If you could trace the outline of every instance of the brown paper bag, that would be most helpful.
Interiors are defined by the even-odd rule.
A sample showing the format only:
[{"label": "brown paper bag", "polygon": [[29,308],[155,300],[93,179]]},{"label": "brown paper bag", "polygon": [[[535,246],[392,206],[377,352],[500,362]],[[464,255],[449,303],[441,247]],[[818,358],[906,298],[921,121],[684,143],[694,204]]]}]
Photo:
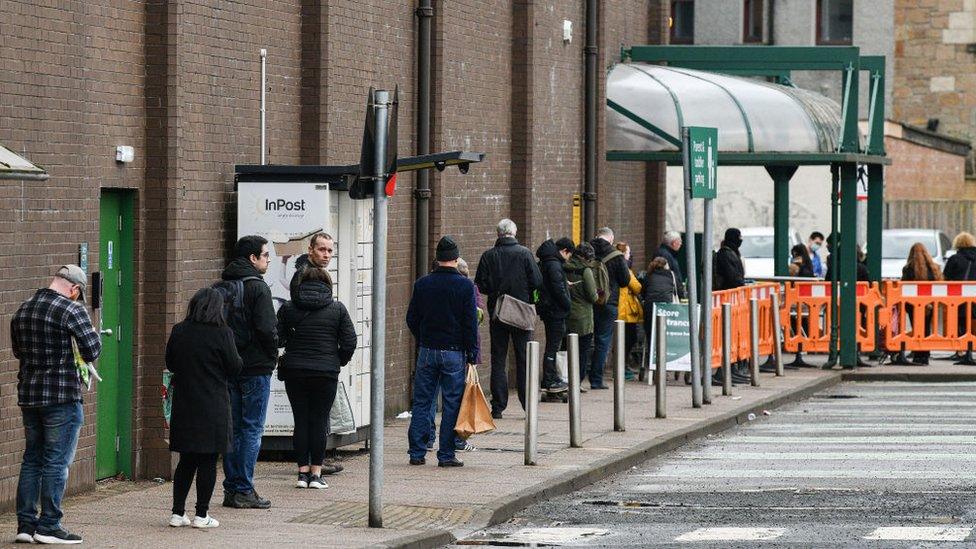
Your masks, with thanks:
[{"label": "brown paper bag", "polygon": [[488,402],[480,385],[478,373],[475,365],[468,365],[465,389],[463,394],[459,413],[455,428],[456,433],[461,439],[466,439],[473,434],[486,433],[495,429]]}]

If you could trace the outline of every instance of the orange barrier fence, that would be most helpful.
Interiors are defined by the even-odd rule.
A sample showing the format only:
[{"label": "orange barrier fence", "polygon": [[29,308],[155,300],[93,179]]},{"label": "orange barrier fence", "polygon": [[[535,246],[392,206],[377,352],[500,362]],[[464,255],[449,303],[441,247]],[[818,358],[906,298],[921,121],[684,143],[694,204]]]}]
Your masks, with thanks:
[{"label": "orange barrier fence", "polygon": [[[785,351],[793,353],[802,351],[822,353],[829,352],[831,315],[830,306],[830,281],[812,281],[810,282],[786,282],[784,289],[783,307],[780,312],[783,331],[783,347]],[[876,328],[878,324],[878,310],[882,303],[882,296],[876,283],[858,282],[856,290],[857,300],[857,323],[858,327],[856,341],[861,351],[871,351],[875,350]]]},{"label": "orange barrier fence", "polygon": [[976,347],[976,335],[974,331],[976,308],[976,282],[927,282],[885,281],[884,286],[885,304],[881,312],[881,323],[885,349],[892,351],[930,351],[934,350],[965,351]]},{"label": "orange barrier fence", "polygon": [[780,286],[776,283],[760,283],[729,290],[717,291],[712,294],[711,312],[713,329],[711,363],[713,369],[721,367],[723,338],[722,331],[722,304],[727,303],[731,305],[731,361],[747,360],[751,355],[750,319],[750,298],[756,298],[759,306],[759,354],[764,355],[773,354],[775,342],[773,329],[771,296]]}]

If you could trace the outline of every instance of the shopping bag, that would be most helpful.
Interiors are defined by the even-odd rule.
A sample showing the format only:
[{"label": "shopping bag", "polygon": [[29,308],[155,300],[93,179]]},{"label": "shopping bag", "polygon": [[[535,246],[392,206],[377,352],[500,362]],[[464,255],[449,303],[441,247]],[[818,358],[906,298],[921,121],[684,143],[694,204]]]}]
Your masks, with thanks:
[{"label": "shopping bag", "polygon": [[471,435],[493,431],[495,427],[487,400],[481,387],[476,367],[472,365],[468,365],[465,389],[463,394],[459,413],[455,428],[456,435],[465,440]]},{"label": "shopping bag", "polygon": [[558,351],[556,357],[556,363],[559,379],[565,383],[568,383],[568,355],[567,351]]},{"label": "shopping bag", "polygon": [[356,432],[356,427],[350,402],[343,382],[339,381],[337,387],[336,396],[330,411],[329,422],[329,432],[332,434],[348,434]]},{"label": "shopping bag", "polygon": [[173,373],[165,369],[162,374],[162,384],[161,393],[164,419],[167,429],[170,427],[172,408],[173,400],[173,389],[172,385],[173,377]]}]

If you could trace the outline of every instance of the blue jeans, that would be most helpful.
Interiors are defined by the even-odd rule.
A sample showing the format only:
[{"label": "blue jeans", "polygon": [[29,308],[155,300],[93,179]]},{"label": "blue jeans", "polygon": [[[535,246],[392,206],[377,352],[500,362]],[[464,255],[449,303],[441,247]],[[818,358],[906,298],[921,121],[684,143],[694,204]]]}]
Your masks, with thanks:
[{"label": "blue jeans", "polygon": [[[430,417],[430,428],[427,443],[427,448],[433,448],[437,438],[436,422],[437,400],[437,395],[440,389],[438,385],[435,391],[434,397],[431,402]],[[459,450],[464,450],[466,443],[465,439],[456,436],[455,444],[455,448]]]},{"label": "blue jeans", "polygon": [[242,376],[230,381],[229,390],[233,427],[233,451],[223,457],[223,467],[225,478],[223,485],[225,493],[237,493],[248,494],[254,490],[253,482],[254,468],[259,454],[270,393],[270,375]]},{"label": "blue jeans", "polygon": [[414,382],[412,416],[408,432],[410,459],[419,459],[425,457],[430,428],[431,410],[439,386],[442,396],[443,408],[439,435],[440,443],[437,455],[439,461],[449,461],[454,458],[456,436],[454,432],[465,384],[466,368],[464,354],[460,351],[438,350],[421,347],[419,352]]},{"label": "blue jeans", "polygon": [[[40,533],[50,533],[61,528],[60,521],[62,517],[61,504],[68,476],[68,469],[74,457],[84,416],[81,401],[47,406],[21,409],[25,433],[25,447],[18,485],[16,501],[18,524],[28,526]],[[36,506],[40,500],[40,517]]]},{"label": "blue jeans", "polygon": [[609,352],[613,335],[615,322],[618,316],[618,307],[614,305],[594,305],[594,342],[593,359],[590,365],[589,378],[591,386],[600,386],[604,384],[603,375],[605,365]]}]

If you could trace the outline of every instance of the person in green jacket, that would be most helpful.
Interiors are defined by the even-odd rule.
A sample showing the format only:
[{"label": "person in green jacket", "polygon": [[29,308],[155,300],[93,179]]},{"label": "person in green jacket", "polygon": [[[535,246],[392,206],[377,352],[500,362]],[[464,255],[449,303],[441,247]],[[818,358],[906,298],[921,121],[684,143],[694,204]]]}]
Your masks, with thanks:
[{"label": "person in green jacket", "polygon": [[[595,255],[594,248],[588,243],[584,242],[577,246],[575,251],[568,261],[563,264],[571,299],[571,307],[567,322],[567,333],[575,333],[579,335],[580,370],[580,382],[585,378],[590,366],[594,337],[593,305],[598,298],[596,281],[593,270],[595,263]],[[585,392],[581,385],[580,392]]]}]

